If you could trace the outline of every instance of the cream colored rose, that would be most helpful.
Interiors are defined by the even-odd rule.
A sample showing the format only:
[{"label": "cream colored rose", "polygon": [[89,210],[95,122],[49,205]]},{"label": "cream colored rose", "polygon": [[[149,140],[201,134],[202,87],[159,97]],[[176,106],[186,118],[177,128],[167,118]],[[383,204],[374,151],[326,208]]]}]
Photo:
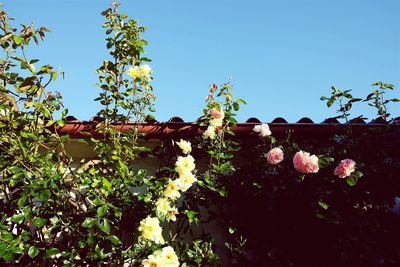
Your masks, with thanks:
[{"label": "cream colored rose", "polygon": [[142,73],[140,67],[138,66],[133,66],[135,67],[131,67],[125,72],[130,76],[134,78],[132,79],[141,78]]},{"label": "cream colored rose", "polygon": [[204,133],[203,134],[203,138],[205,139],[209,138],[210,139],[214,139],[215,137],[215,128],[212,126],[208,126],[208,127]]},{"label": "cream colored rose", "polygon": [[176,143],[182,150],[183,153],[185,154],[189,154],[192,150],[191,143],[188,141],[183,140],[181,139],[180,141]]},{"label": "cream colored rose", "polygon": [[159,255],[157,256],[153,255],[149,255],[147,259],[143,260],[142,263],[143,267],[160,267],[165,266],[162,263],[162,259]]},{"label": "cream colored rose", "polygon": [[140,79],[145,78],[150,79],[151,77],[152,70],[150,66],[146,64],[145,65],[139,66],[130,67],[126,72],[127,74],[135,79],[140,78]]},{"label": "cream colored rose", "polygon": [[141,233],[140,239],[145,240],[152,241],[157,244],[163,244],[164,240],[162,234],[162,229],[159,224],[160,223],[158,218],[156,217],[152,217],[148,216],[140,222],[139,230]]},{"label": "cream colored rose", "polygon": [[210,125],[215,128],[222,126],[223,120],[219,118],[215,118],[211,120],[210,121]]},{"label": "cream colored rose", "polygon": [[179,267],[179,261],[177,256],[173,248],[169,246],[162,248],[161,255],[162,263],[165,265],[163,266],[174,267]]},{"label": "cream colored rose", "polygon": [[194,174],[192,173],[184,173],[186,174],[182,175],[177,179],[175,181],[178,186],[182,192],[184,192],[188,190],[193,184],[193,183],[197,181],[197,180]]},{"label": "cream colored rose", "polygon": [[178,176],[182,176],[189,173],[195,169],[195,167],[194,158],[190,155],[188,155],[184,157],[180,156],[178,158],[175,165],[175,171],[180,175]]},{"label": "cream colored rose", "polygon": [[140,68],[142,77],[146,77],[148,79],[152,78],[151,77],[152,70],[150,66],[146,64],[142,65]]},{"label": "cream colored rose", "polygon": [[157,250],[150,255],[149,255],[147,259],[142,261],[142,265],[145,267],[179,267],[180,264],[177,256],[173,248],[169,246],[162,248],[162,250]]},{"label": "cream colored rose", "polygon": [[170,180],[165,190],[164,191],[163,195],[168,198],[174,201],[175,200],[180,197],[179,188],[177,184],[174,181]]},{"label": "cream colored rose", "polygon": [[159,198],[156,203],[156,207],[157,211],[158,212],[164,215],[168,213],[168,212],[171,208],[168,198],[164,198]]}]

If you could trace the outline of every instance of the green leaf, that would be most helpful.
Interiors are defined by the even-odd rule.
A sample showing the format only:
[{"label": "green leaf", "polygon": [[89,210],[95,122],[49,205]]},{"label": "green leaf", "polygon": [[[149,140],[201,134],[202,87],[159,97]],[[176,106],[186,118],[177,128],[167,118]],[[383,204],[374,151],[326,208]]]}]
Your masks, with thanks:
[{"label": "green leaf", "polygon": [[318,202],[318,203],[320,207],[321,207],[326,210],[327,209],[329,208],[329,205],[321,201]]},{"label": "green leaf", "polygon": [[58,252],[59,254],[59,250],[56,248],[50,248],[46,250],[46,257],[51,257],[57,254]]},{"label": "green leaf", "polygon": [[1,232],[1,236],[0,236],[2,240],[7,241],[11,241],[13,239],[13,235],[11,233],[7,232]]},{"label": "green leaf", "polygon": [[6,252],[3,256],[2,256],[4,260],[8,262],[12,260],[13,260],[14,256],[14,253],[11,251]]},{"label": "green leaf", "polygon": [[355,171],[350,175],[358,179],[359,178],[363,176],[363,173],[359,171]]},{"label": "green leaf", "polygon": [[104,205],[97,208],[97,215],[98,217],[102,217],[107,214],[108,208],[106,205]]},{"label": "green leaf", "polygon": [[330,157],[323,156],[318,158],[318,161],[320,168],[323,168],[330,165],[334,160],[334,158]]},{"label": "green leaf", "polygon": [[111,241],[114,245],[120,245],[122,243],[118,237],[114,235],[110,235],[112,236],[108,236],[107,239]]},{"label": "green leaf", "polygon": [[14,34],[13,39],[16,44],[20,44],[22,41],[22,37],[18,35],[15,35]]},{"label": "green leaf", "polygon": [[23,250],[23,249],[17,246],[13,246],[15,247],[11,247],[11,251],[16,254],[22,254]]},{"label": "green leaf", "polygon": [[39,253],[38,247],[37,249],[35,246],[31,246],[28,251],[28,254],[30,258],[32,258],[36,257]]},{"label": "green leaf", "polygon": [[152,60],[146,57],[142,57],[141,60],[141,61],[146,62],[151,62]]},{"label": "green leaf", "polygon": [[22,208],[24,205],[26,201],[27,197],[28,196],[24,195],[18,200],[17,204],[19,208]]},{"label": "green leaf", "polygon": [[96,219],[94,218],[86,218],[84,222],[82,224],[83,227],[88,228],[89,228],[93,227],[96,223]]},{"label": "green leaf", "polygon": [[98,224],[98,226],[101,230],[107,234],[109,234],[111,229],[111,226],[108,219],[103,218]]},{"label": "green leaf", "polygon": [[46,189],[42,190],[39,194],[39,199],[42,201],[47,202],[51,195],[51,191],[49,189]]},{"label": "green leaf", "polygon": [[48,219],[38,217],[36,218],[34,218],[33,221],[36,227],[40,228],[46,224],[47,220]]},{"label": "green leaf", "polygon": [[242,99],[237,99],[236,102],[243,104],[247,104],[247,102]]},{"label": "green leaf", "polygon": [[24,214],[16,214],[12,216],[11,221],[15,223],[20,223],[22,220],[23,222],[23,220],[25,216]]},{"label": "green leaf", "polygon": [[66,109],[62,111],[61,116],[63,119],[68,113],[68,109]]},{"label": "green leaf", "polygon": [[56,121],[57,123],[60,127],[64,127],[65,125],[65,120],[61,119],[60,119]]},{"label": "green leaf", "polygon": [[357,182],[358,178],[356,177],[351,177],[350,175],[350,177],[346,179],[347,184],[350,186],[355,186]]},{"label": "green leaf", "polygon": [[187,217],[189,221],[190,225],[193,222],[199,222],[199,220],[197,216],[198,214],[198,212],[191,210],[185,210],[184,213]]},{"label": "green leaf", "polygon": [[109,181],[109,180],[104,177],[103,177],[102,181],[104,186],[109,189],[111,189],[112,185]]},{"label": "green leaf", "polygon": [[51,113],[49,109],[45,108],[43,108],[42,111],[43,115],[47,118],[51,118]]},{"label": "green leaf", "polygon": [[220,195],[220,196],[224,197],[227,196],[227,193],[225,189],[224,188],[220,188],[217,190]]},{"label": "green leaf", "polygon": [[57,80],[58,73],[56,72],[52,72],[51,74],[51,78],[53,81]]},{"label": "green leaf", "polygon": [[234,110],[237,111],[240,109],[239,104],[236,102],[234,102],[233,105]]},{"label": "green leaf", "polygon": [[330,98],[326,105],[328,106],[326,107],[328,107],[332,106],[335,100],[335,98]]}]

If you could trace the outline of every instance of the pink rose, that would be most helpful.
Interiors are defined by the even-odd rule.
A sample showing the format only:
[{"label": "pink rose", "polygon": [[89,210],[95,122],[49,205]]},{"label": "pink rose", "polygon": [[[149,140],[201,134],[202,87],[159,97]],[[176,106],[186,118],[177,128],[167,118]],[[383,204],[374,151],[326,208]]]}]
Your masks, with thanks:
[{"label": "pink rose", "polygon": [[311,155],[309,154],[311,153],[300,151],[295,154],[295,155],[293,159],[293,163],[296,170],[301,173],[317,173],[319,169],[318,161],[318,157],[314,155],[309,156]]},{"label": "pink rose", "polygon": [[273,165],[279,164],[279,163],[283,161],[284,155],[283,151],[279,148],[278,147],[271,149],[267,154],[267,160],[268,164]]},{"label": "pink rose", "polygon": [[210,113],[214,118],[219,119],[224,119],[224,111],[222,109],[218,110],[217,108],[212,108],[210,112]]},{"label": "pink rose", "polygon": [[351,175],[352,172],[354,172],[356,163],[354,160],[350,159],[343,159],[335,169],[334,171],[334,175],[336,175],[340,178],[345,178]]}]

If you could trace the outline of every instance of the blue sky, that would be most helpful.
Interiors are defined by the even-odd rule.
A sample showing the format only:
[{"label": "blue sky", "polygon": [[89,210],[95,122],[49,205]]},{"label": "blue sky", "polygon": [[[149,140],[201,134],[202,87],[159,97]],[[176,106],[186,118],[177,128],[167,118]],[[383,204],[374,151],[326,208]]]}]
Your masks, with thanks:
[{"label": "blue sky", "polygon": [[[248,103],[239,113],[238,118],[240,122],[254,116],[267,123],[276,117],[284,117],[290,122],[295,122],[306,115],[317,122],[334,115],[334,109],[327,109],[324,103],[319,100],[320,96],[329,94],[331,84],[343,89],[353,89],[353,96],[364,97],[370,92],[372,83],[380,80],[393,83],[398,87],[390,96],[400,97],[400,0],[288,0],[276,1],[262,0],[234,1],[230,0],[176,1],[127,1],[121,1],[121,10],[149,28],[144,37],[150,42],[146,53],[152,60],[155,93],[158,97],[156,119],[162,122],[177,114],[186,121],[192,121],[201,116],[204,102],[210,83],[222,83],[229,80],[233,83],[235,96],[245,99]],[[3,0],[5,10],[19,22],[27,24],[34,22],[36,26],[46,26],[52,30],[43,44],[28,51],[28,56],[61,68],[65,73],[65,79],[57,81],[51,89],[63,93],[65,104],[71,114],[84,121],[95,115],[99,107],[93,100],[99,92],[93,85],[97,80],[95,70],[108,55],[105,47],[102,11],[110,6],[111,1],[99,0],[61,0],[55,1]],[[364,103],[354,110],[354,116],[363,114],[369,118],[375,117],[375,111]],[[400,104],[390,106],[393,115],[400,116]]]}]

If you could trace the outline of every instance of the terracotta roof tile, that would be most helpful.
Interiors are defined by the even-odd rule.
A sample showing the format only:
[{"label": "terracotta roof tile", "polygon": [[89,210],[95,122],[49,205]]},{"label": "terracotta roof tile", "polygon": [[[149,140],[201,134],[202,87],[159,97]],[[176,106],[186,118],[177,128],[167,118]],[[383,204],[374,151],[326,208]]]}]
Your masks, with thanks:
[{"label": "terracotta roof tile", "polygon": [[[363,132],[373,127],[393,127],[400,130],[400,117],[395,118],[392,123],[389,124],[382,119],[376,119],[367,123],[361,118],[356,118],[346,123],[340,123],[336,118],[329,118],[320,123],[314,123],[311,119],[306,117],[302,118],[296,123],[289,123],[283,118],[279,117],[268,123],[274,136],[285,136],[288,130],[292,131],[294,135],[306,135],[310,137],[321,138],[326,138],[338,133],[344,132],[344,128],[352,127],[354,135]],[[137,128],[140,132],[145,133],[146,138],[153,138],[157,139],[170,138],[192,138],[196,136],[201,136],[205,128],[198,125],[198,122],[185,122],[181,117],[175,116],[170,119],[166,122],[160,122],[154,121],[137,124],[130,122],[123,125],[115,124],[116,128],[122,131],[127,131],[133,128]],[[65,127],[58,127],[59,134],[68,134],[73,138],[89,138],[86,133],[90,133],[92,137],[101,137],[96,128],[97,124],[105,120],[96,116],[88,121],[82,121],[78,120],[73,116],[67,116]],[[231,129],[235,134],[235,138],[256,138],[257,136],[252,130],[254,126],[262,123],[258,118],[252,117],[245,122],[241,122]]]}]

